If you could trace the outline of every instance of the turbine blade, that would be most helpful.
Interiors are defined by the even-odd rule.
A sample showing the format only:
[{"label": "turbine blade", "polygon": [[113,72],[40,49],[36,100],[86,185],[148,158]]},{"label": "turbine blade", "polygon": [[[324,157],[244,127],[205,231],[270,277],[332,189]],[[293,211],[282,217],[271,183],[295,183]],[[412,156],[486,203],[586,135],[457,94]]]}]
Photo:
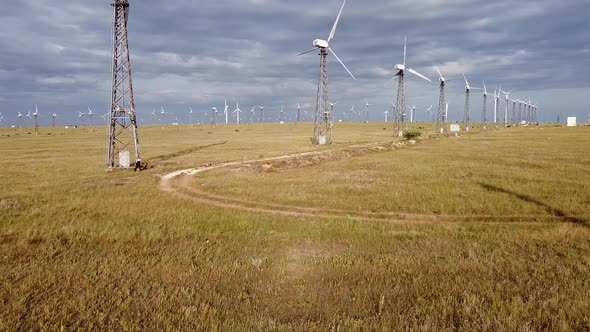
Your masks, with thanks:
[{"label": "turbine blade", "polygon": [[409,70],[408,68],[408,72],[409,72],[428,81],[431,82],[433,81],[423,75],[414,70],[410,68]]},{"label": "turbine blade", "polygon": [[443,77],[440,71],[436,65],[435,64],[435,69],[436,69],[440,77],[443,78]]},{"label": "turbine blade", "polygon": [[330,52],[331,52],[344,68],[350,75],[355,81],[356,79],[354,75],[353,75],[345,65],[336,54],[331,48],[328,48]]},{"label": "turbine blade", "polygon": [[487,94],[487,88],[484,80],[483,82],[484,90],[485,94]]},{"label": "turbine blade", "polygon": [[404,39],[404,51],[403,64],[405,67],[406,63],[407,47],[407,36],[405,36]]},{"label": "turbine blade", "polygon": [[313,49],[303,52],[297,55],[297,56],[301,56],[312,52],[316,50],[318,48],[313,48]]},{"label": "turbine blade", "polygon": [[346,0],[344,0],[339,12],[339,13],[334,24],[327,41],[328,41],[328,44],[334,37],[334,35],[338,24],[344,7],[346,3]]},{"label": "turbine blade", "polygon": [[468,81],[467,80],[465,75],[464,74],[463,72],[462,75],[465,81],[466,85],[466,87],[470,88],[469,85]]}]

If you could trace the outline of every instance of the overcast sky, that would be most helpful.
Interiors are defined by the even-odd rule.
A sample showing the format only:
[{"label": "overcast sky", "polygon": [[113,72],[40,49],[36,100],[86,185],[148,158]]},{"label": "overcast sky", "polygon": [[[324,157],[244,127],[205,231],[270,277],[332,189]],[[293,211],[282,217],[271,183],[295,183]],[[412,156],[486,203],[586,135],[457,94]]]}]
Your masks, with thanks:
[{"label": "overcast sky", "polygon": [[[426,119],[426,108],[438,103],[437,74],[432,64],[437,64],[446,77],[452,79],[447,88],[451,121],[463,116],[464,84],[460,72],[464,71],[473,86],[481,86],[484,79],[490,91],[501,84],[504,90],[516,89],[512,96],[532,98],[540,107],[540,120],[555,120],[560,112],[585,119],[590,110],[587,100],[590,90],[590,0],[489,1],[477,0],[430,0],[372,1],[348,0],[331,46],[358,79],[353,81],[331,55],[328,59],[331,100],[340,102],[336,107],[337,119],[355,103],[356,110],[364,108],[364,97],[370,102],[371,120],[382,121],[384,112],[395,98],[398,81],[392,80],[394,64],[402,62],[404,35],[408,38],[408,66],[433,79],[433,84],[408,74],[406,86],[407,105],[416,104],[418,120]],[[315,101],[320,56],[315,52],[299,57],[295,55],[311,48],[313,39],[326,39],[339,9],[341,0],[310,1],[264,0],[166,1],[130,0],[129,35],[137,112],[144,123],[154,122],[152,112],[163,107],[168,114],[165,121],[188,122],[189,105],[195,110],[195,123],[214,106],[221,110],[226,97],[234,110],[236,98],[246,115],[254,105],[264,105],[268,116],[277,117],[281,104],[290,118],[294,117],[297,102],[311,115]],[[58,113],[60,123],[78,123],[78,111],[107,112],[110,95],[112,9],[108,1],[88,1],[58,2],[51,0],[20,0],[2,3],[0,13],[0,111],[4,116],[3,126],[18,123],[17,113],[31,110],[39,103],[42,124],[50,124],[52,111]],[[474,119],[481,119],[482,95],[477,91],[471,99]]]}]

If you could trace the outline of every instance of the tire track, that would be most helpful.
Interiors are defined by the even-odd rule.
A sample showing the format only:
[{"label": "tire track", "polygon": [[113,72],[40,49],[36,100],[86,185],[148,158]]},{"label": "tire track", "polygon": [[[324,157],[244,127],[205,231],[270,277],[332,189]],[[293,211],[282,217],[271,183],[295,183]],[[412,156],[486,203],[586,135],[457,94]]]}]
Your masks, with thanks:
[{"label": "tire track", "polygon": [[[285,205],[252,201],[205,192],[191,185],[190,178],[194,175],[225,168],[287,160],[296,158],[315,157],[321,156],[338,150],[329,150],[289,154],[281,156],[250,160],[229,162],[220,164],[180,170],[162,176],[160,186],[162,190],[187,200],[200,204],[221,208],[235,209],[255,213],[290,216],[292,217],[341,218],[362,221],[420,222],[474,222],[497,223],[533,223],[562,221],[558,216],[550,215],[466,215],[432,214],[389,212],[358,211],[317,208]],[[372,144],[350,146],[339,150],[341,152],[353,149],[367,153],[388,150],[372,142]]]}]

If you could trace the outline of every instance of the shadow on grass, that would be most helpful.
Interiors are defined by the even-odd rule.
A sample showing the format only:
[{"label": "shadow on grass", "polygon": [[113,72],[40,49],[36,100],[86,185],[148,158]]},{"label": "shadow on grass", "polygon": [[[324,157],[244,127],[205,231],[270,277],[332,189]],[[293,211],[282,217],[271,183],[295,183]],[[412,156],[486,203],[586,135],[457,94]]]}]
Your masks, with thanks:
[{"label": "shadow on grass", "polygon": [[590,224],[586,220],[572,216],[567,215],[564,211],[550,206],[532,197],[514,192],[498,187],[488,184],[483,183],[479,183],[480,186],[486,190],[495,192],[499,192],[511,195],[519,199],[536,205],[545,209],[549,213],[554,216],[561,218],[563,222],[572,223],[585,226],[590,228]]}]

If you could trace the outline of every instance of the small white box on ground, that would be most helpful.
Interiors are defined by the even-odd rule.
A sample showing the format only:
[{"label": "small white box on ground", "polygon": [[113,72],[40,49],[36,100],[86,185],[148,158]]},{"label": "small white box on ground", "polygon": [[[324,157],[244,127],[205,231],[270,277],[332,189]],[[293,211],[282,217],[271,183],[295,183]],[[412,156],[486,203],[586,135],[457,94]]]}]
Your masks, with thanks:
[{"label": "small white box on ground", "polygon": [[326,136],[319,136],[319,145],[326,145]]},{"label": "small white box on ground", "polygon": [[567,120],[567,126],[570,127],[576,127],[577,125],[577,118],[575,117],[568,117]]},{"label": "small white box on ground", "polygon": [[456,124],[451,124],[450,127],[450,132],[459,132],[460,130],[460,125]]},{"label": "small white box on ground", "polygon": [[130,166],[130,156],[129,151],[120,151],[119,154],[119,166],[125,168],[129,168]]}]

